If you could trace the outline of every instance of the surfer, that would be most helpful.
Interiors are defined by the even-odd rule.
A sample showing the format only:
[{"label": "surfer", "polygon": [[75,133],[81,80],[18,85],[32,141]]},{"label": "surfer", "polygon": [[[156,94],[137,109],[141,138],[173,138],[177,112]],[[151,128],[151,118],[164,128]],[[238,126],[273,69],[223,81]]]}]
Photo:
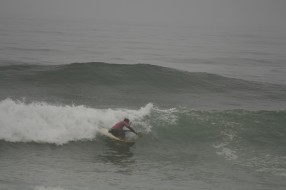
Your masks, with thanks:
[{"label": "surfer", "polygon": [[138,136],[140,135],[136,132],[135,131],[130,125],[130,123],[129,119],[125,118],[124,120],[117,123],[109,130],[110,133],[115,136],[121,139],[124,139],[125,137],[125,130],[122,129],[125,127],[127,127],[130,131],[134,133]]}]

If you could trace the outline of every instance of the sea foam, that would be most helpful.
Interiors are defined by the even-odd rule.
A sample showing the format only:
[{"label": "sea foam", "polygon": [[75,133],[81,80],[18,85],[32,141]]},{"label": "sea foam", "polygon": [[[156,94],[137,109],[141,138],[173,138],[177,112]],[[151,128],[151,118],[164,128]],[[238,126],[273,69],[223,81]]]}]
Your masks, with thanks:
[{"label": "sea foam", "polygon": [[81,105],[82,106],[66,105],[53,105],[43,102],[26,103],[22,101],[17,101],[8,99],[0,101],[0,139],[11,142],[28,142],[51,143],[61,145],[71,141],[88,140],[94,139],[99,128],[109,128],[117,122],[127,116],[136,125],[137,122],[141,124],[144,117],[150,114],[154,106],[150,103],[143,107],[137,110],[127,109],[101,109],[91,108]]},{"label": "sea foam", "polygon": [[66,190],[66,189],[59,187],[54,187],[42,186],[38,186],[33,189],[35,190]]}]

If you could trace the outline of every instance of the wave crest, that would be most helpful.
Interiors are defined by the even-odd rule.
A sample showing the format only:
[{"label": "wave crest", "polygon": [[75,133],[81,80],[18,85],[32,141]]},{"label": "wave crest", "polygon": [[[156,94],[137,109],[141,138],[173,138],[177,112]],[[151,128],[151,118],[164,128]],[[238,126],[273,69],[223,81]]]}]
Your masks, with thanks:
[{"label": "wave crest", "polygon": [[67,105],[63,106],[55,105],[51,105],[44,102],[35,102],[27,104],[21,101],[15,101],[10,99],[6,99],[0,102],[0,139],[11,142],[32,142],[47,143],[64,144],[71,141],[86,140],[91,140],[95,138],[98,129],[101,127],[109,128],[115,123],[125,117],[129,117],[136,126],[136,123],[142,123],[144,117],[150,114],[154,106],[150,103],[143,107],[137,110],[125,109],[101,109],[89,108],[85,106],[71,106]]}]

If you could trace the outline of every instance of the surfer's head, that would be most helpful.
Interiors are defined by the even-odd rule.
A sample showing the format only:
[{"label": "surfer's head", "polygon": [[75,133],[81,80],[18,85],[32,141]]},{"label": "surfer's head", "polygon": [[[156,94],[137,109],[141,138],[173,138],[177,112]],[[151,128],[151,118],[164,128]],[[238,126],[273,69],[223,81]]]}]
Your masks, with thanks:
[{"label": "surfer's head", "polygon": [[130,120],[127,118],[125,118],[124,121],[128,123],[129,123]]}]

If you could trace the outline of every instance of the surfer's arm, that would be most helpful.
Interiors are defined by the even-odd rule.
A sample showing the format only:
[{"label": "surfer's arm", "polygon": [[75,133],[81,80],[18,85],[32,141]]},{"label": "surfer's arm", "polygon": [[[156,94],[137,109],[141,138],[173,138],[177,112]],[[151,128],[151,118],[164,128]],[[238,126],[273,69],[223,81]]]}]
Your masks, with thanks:
[{"label": "surfer's arm", "polygon": [[129,130],[137,135],[139,134],[130,126],[126,126]]}]

